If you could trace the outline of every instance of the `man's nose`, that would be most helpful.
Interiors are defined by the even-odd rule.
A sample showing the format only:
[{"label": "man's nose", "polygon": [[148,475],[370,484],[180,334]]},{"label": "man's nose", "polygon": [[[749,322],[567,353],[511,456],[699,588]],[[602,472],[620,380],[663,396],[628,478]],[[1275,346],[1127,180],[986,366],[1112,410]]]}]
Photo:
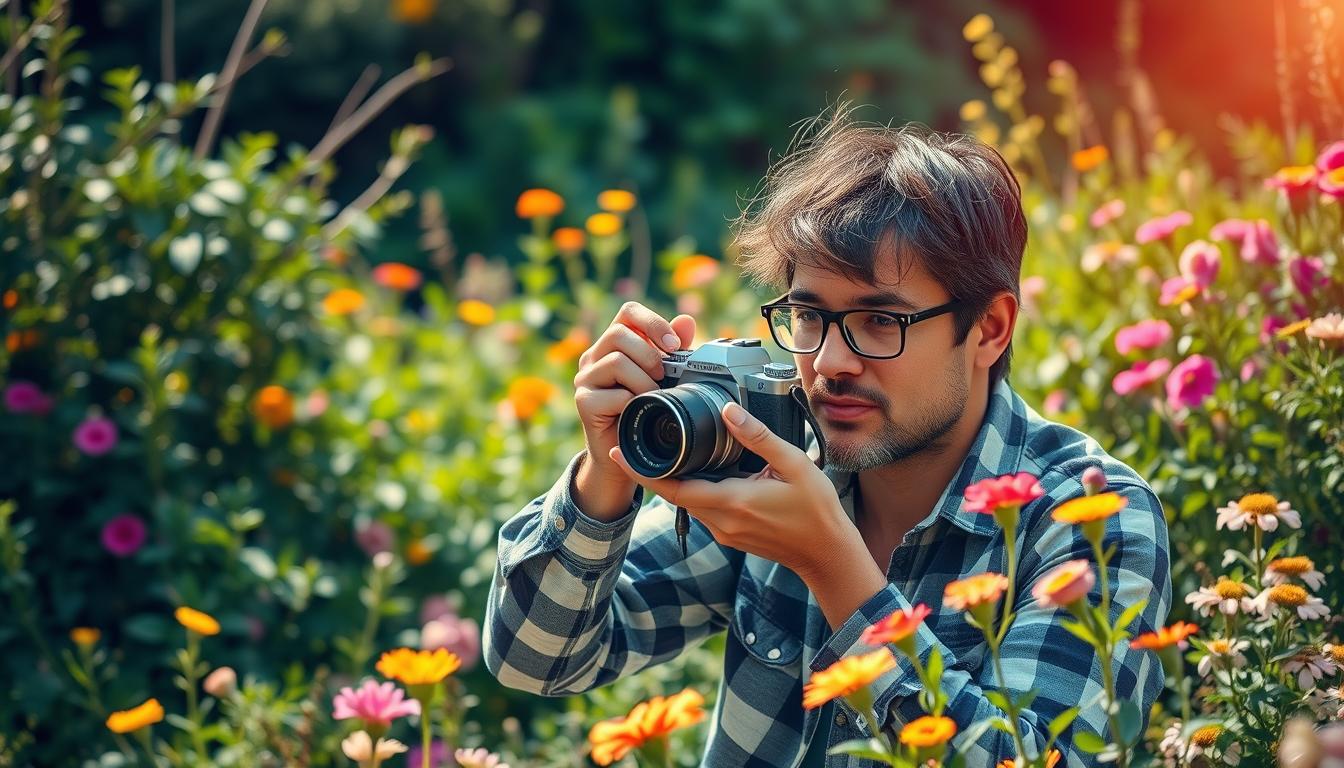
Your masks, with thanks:
[{"label": "man's nose", "polygon": [[839,374],[855,374],[861,371],[863,366],[862,358],[850,348],[843,337],[842,329],[837,323],[826,335],[822,345],[814,355],[813,367],[817,373],[827,378],[839,378]]}]

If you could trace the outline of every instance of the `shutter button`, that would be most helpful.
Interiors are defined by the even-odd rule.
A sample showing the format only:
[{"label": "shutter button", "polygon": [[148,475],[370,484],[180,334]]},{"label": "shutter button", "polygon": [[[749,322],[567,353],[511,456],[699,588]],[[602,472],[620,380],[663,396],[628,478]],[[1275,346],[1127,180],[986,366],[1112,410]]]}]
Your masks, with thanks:
[{"label": "shutter button", "polygon": [[562,531],[566,528],[566,524],[563,518],[556,517],[553,524],[556,529]]}]

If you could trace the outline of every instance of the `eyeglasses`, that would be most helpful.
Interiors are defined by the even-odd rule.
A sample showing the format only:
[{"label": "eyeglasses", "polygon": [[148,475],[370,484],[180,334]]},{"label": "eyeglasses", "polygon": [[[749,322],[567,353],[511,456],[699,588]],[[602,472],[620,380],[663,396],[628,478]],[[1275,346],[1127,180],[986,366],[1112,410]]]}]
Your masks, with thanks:
[{"label": "eyeglasses", "polygon": [[801,304],[787,303],[781,298],[760,308],[776,343],[787,352],[798,354],[810,354],[820,350],[832,322],[840,326],[843,338],[851,350],[862,357],[874,359],[889,359],[897,357],[904,352],[907,328],[919,322],[951,312],[959,308],[963,302],[955,299],[939,306],[908,314],[884,310],[854,309],[835,312]]}]

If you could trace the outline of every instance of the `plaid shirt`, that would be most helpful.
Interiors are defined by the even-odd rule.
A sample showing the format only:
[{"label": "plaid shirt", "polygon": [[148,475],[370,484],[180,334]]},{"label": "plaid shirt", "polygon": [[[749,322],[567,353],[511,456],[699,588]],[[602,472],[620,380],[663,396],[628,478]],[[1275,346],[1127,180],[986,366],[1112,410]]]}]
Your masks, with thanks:
[{"label": "plaid shirt", "polygon": [[[976,481],[1009,473],[1037,474],[1047,495],[1023,508],[1018,528],[1017,617],[1000,650],[1009,689],[1040,692],[1019,722],[1026,739],[1042,749],[1050,719],[1072,705],[1084,708],[1058,743],[1069,766],[1092,765],[1096,757],[1071,749],[1071,735],[1080,727],[1105,734],[1101,670],[1093,649],[1061,627],[1065,612],[1039,608],[1030,590],[1050,568],[1076,558],[1092,559],[1090,547],[1076,527],[1052,522],[1047,512],[1063,501],[1083,494],[1080,478],[1086,466],[1098,465],[1129,506],[1107,521],[1105,546],[1117,546],[1110,568],[1113,619],[1135,602],[1148,597],[1134,632],[1150,631],[1165,622],[1171,598],[1167,527],[1160,503],[1143,479],[1084,434],[1040,417],[1004,381],[995,388],[977,440],[931,513],[906,534],[886,569],[889,583],[833,631],[800,577],[779,564],[718,544],[694,518],[684,559],[673,530],[674,508],[658,497],[641,509],[642,489],[626,515],[610,523],[586,517],[571,500],[571,483],[584,454],[577,455],[549,492],[533,501],[502,527],[484,637],[486,665],[502,684],[547,696],[578,694],[675,658],[691,645],[727,628],[724,669],[702,765],[767,767],[798,766],[818,729],[819,711],[802,708],[802,688],[811,675],[844,657],[873,650],[859,640],[864,629],[894,611],[923,601],[934,609],[916,636],[922,659],[937,647],[945,662],[943,684],[950,700],[946,712],[964,732],[971,724],[1003,713],[986,699],[985,690],[999,687],[984,639],[957,611],[941,607],[944,587],[953,580],[987,571],[1006,572],[1004,535],[991,516],[962,509],[963,490]],[[1113,657],[1118,697],[1135,700],[1145,721],[1164,680],[1157,655],[1122,644]],[[880,727],[891,734],[920,715],[918,678],[909,664],[901,664],[873,684]],[[954,744],[966,750],[969,766],[988,766],[1015,753],[1011,737],[991,727],[969,746],[960,733]],[[871,735],[869,723],[838,699],[829,726],[828,745]],[[851,521],[855,474],[827,469]],[[869,766],[875,762],[838,755],[827,758],[827,766]],[[1099,605],[1099,586],[1089,598]]]}]

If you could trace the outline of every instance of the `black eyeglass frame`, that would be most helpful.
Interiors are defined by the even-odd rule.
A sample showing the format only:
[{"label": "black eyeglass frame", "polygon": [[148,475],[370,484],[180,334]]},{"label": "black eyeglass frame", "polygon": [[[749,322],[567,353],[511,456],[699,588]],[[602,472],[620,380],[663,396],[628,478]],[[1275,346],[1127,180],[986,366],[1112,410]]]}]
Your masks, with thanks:
[{"label": "black eyeglass frame", "polygon": [[[906,344],[906,333],[909,326],[959,309],[963,303],[960,299],[954,299],[941,305],[912,313],[902,313],[888,310],[859,308],[839,311],[831,311],[805,304],[786,302],[786,295],[760,307],[762,315],[770,329],[771,335],[777,345],[794,354],[814,354],[823,346],[830,326],[834,322],[841,330],[841,335],[849,349],[861,357],[880,360],[893,359],[903,354]],[[879,314],[897,320],[901,329],[901,347],[897,354],[882,356],[868,354],[859,350],[843,322],[848,315],[859,312]],[[771,311],[780,308],[790,308],[805,309],[816,312],[823,320],[823,330],[815,349],[805,352],[792,350],[779,340],[775,325],[770,319]]]}]

